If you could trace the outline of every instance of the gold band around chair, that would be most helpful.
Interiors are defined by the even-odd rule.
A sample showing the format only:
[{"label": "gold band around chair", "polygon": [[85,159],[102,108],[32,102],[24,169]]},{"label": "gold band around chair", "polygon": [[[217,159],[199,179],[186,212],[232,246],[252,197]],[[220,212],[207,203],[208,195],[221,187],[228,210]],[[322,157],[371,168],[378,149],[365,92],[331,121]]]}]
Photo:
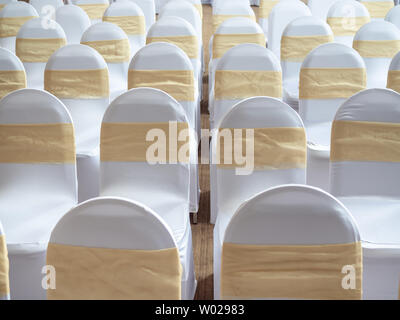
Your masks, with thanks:
[{"label": "gold band around chair", "polygon": [[26,16],[24,17],[6,17],[0,18],[0,38],[11,37],[15,37],[17,34],[21,26],[28,21],[37,17],[31,16]]},{"label": "gold band around chair", "polygon": [[107,69],[93,69],[91,70],[45,70],[44,85],[44,89],[55,95],[57,97],[63,99],[94,99],[109,98],[109,77]]},{"label": "gold band around chair", "polygon": [[394,162],[400,162],[400,124],[396,123],[371,122],[359,121],[334,121],[332,128],[331,153],[331,162],[356,161]]},{"label": "gold band around chair", "polygon": [[362,57],[367,58],[393,58],[400,50],[400,39],[398,40],[353,40],[353,47]]},{"label": "gold band around chair", "polygon": [[318,46],[325,43],[333,42],[333,35],[322,35],[318,36],[282,36],[281,45],[281,61],[302,62],[309,52]]},{"label": "gold band around chair", "polygon": [[153,43],[156,42],[164,42],[171,43],[177,46],[185,52],[189,58],[190,59],[197,59],[199,55],[199,49],[197,36],[173,36],[169,37],[148,37],[147,40],[147,44]]},{"label": "gold band around chair", "polygon": [[2,98],[6,95],[11,92],[19,89],[26,88],[27,84],[25,71],[23,70],[1,70],[0,73],[0,98]]},{"label": "gold band around chair", "polygon": [[259,18],[262,19],[268,19],[270,13],[275,5],[279,3],[279,0],[262,0],[260,1],[259,14]]},{"label": "gold band around chair", "polygon": [[[101,161],[120,162],[134,162],[185,163],[189,163],[189,133],[188,124],[183,122],[125,123],[108,123],[106,122],[102,124],[101,135],[101,150],[100,155]],[[156,153],[154,148],[158,148]]]},{"label": "gold band around chair", "polygon": [[[362,248],[360,242],[344,244],[308,245],[247,245],[228,243],[223,244],[221,268],[221,299],[253,299],[271,298],[332,300],[337,299],[362,299]],[[342,271],[344,266],[351,266],[355,273],[355,289],[345,289],[342,284],[346,275]]]},{"label": "gold band around chair", "polygon": [[252,43],[260,45],[265,47],[266,43],[264,34],[214,34],[213,45],[213,58],[220,58],[230,49],[240,44],[245,43]]},{"label": "gold band around chair", "polygon": [[178,101],[195,101],[195,95],[194,74],[192,70],[129,70],[128,75],[128,89],[143,87],[150,87],[162,90],[169,94]]},{"label": "gold band around chair", "polygon": [[282,98],[282,76],[281,72],[275,71],[255,71],[233,70],[217,70],[215,74],[215,100],[228,100],[241,99],[258,96],[268,96],[278,98]]},{"label": "gold band around chair", "polygon": [[400,70],[389,70],[388,75],[387,84],[387,88],[391,89],[399,93],[400,93]]},{"label": "gold band around chair", "polygon": [[52,54],[57,50],[65,45],[66,45],[66,39],[62,38],[29,38],[16,38],[16,54],[22,62],[41,62],[46,63]]},{"label": "gold band around chair", "polygon": [[53,124],[0,124],[0,163],[75,163],[75,151],[74,130],[72,124],[68,123],[57,123]]},{"label": "gold band around chair", "polygon": [[115,63],[130,62],[130,44],[128,39],[119,39],[117,40],[111,40],[93,41],[81,42],[81,44],[87,45],[91,47],[100,53],[103,57],[106,62],[111,63]]},{"label": "gold band around chair", "polygon": [[[245,167],[239,160],[245,157],[248,161],[252,161],[254,165],[254,170],[272,170],[301,168],[305,168],[306,164],[306,136],[304,128],[277,127],[279,128],[265,128],[243,129],[221,128],[219,130],[217,145],[217,163],[218,167],[228,169]],[[248,149],[249,144],[253,146],[253,150]]]},{"label": "gold band around chair", "polygon": [[300,76],[299,95],[300,99],[326,99],[347,98],[366,88],[366,70],[359,68],[303,68],[300,72]]},{"label": "gold band around chair", "polygon": [[117,25],[128,35],[146,35],[145,18],[144,16],[103,16],[103,21],[113,23]]},{"label": "gold band around chair", "polygon": [[390,1],[361,1],[361,2],[368,10],[370,14],[371,18],[384,18],[389,11],[394,7],[394,1],[392,0],[388,0]]},{"label": "gold band around chair", "polygon": [[9,282],[9,264],[7,247],[6,240],[4,235],[0,235],[0,298],[9,295],[10,291]]},{"label": "gold band around chair", "polygon": [[158,250],[139,250],[117,249],[97,248],[50,243],[47,250],[47,264],[54,266],[56,273],[56,289],[48,289],[47,294],[48,299],[55,300],[76,300],[102,300],[106,299],[141,300],[154,299],[167,300],[171,299],[176,300],[181,299],[181,275],[182,271],[177,248]]},{"label": "gold band around chair", "polygon": [[244,18],[248,18],[254,21],[256,20],[254,15],[214,15],[212,16],[213,20],[213,33],[215,33],[219,26],[225,21],[232,18],[240,18],[240,17]]},{"label": "gold band around chair", "polygon": [[331,28],[335,36],[353,36],[362,26],[370,21],[370,18],[367,16],[360,16],[358,17],[331,17],[327,18],[327,22]]},{"label": "gold band around chair", "polygon": [[78,6],[82,8],[87,14],[91,20],[95,20],[102,19],[104,13],[109,6],[108,4],[78,4]]}]

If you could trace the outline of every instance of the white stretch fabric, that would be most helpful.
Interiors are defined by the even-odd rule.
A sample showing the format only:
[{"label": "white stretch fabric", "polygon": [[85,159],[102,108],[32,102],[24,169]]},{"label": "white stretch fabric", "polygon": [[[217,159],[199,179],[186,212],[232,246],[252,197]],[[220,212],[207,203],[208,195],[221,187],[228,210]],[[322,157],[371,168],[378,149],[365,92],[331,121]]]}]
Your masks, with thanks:
[{"label": "white stretch fabric", "polygon": [[145,17],[146,27],[146,32],[153,25],[156,20],[155,4],[155,0],[116,0],[116,2],[121,2],[128,1],[133,3],[140,7]]},{"label": "white stretch fabric", "polygon": [[[219,240],[221,244],[226,243],[249,245],[293,246],[310,245],[348,244],[359,242],[360,238],[356,223],[347,209],[335,198],[320,189],[303,185],[284,185],[271,188],[258,194],[246,201],[240,206],[231,219],[226,229],[225,235]],[[283,299],[288,298],[279,296],[275,299]],[[279,257],[275,262],[279,265]],[[217,274],[218,280],[221,275]],[[222,258],[220,253],[219,260]]]},{"label": "white stretch fabric", "polygon": [[[11,299],[45,299],[46,293],[42,286],[42,269],[45,264],[46,250],[51,231],[61,217],[77,203],[77,194],[76,167],[75,163],[0,163],[0,174],[2,178],[0,182],[0,216],[7,238],[7,242],[10,264]],[[72,123],[71,117],[62,102],[52,95],[44,91],[32,89],[23,89],[11,93],[0,101],[0,124],[21,124]]]},{"label": "white stretch fabric", "polygon": [[[109,0],[70,0],[74,5],[81,6],[85,6],[90,5],[90,6],[94,5],[103,6],[107,6],[110,4]],[[91,21],[91,24],[95,24],[96,23],[101,22],[101,17],[93,18],[89,17]],[[105,10],[107,8],[104,8],[104,12]],[[90,15],[90,13],[87,14]]]},{"label": "white stretch fabric", "polygon": [[[339,198],[350,211],[354,217],[360,230],[361,239],[363,243],[363,261],[364,271],[363,282],[365,299],[398,299],[400,271],[400,236],[398,231],[400,227],[400,196],[399,192],[400,162],[363,161],[339,161],[331,162],[330,172],[331,180],[331,193]],[[358,121],[400,125],[400,94],[388,89],[370,89],[361,92],[351,97],[340,108],[335,117],[335,121]],[[391,151],[391,144],[400,142],[388,137],[386,144],[381,146]],[[335,132],[333,131],[332,141],[334,142]]]},{"label": "white stretch fabric", "polygon": [[[144,204],[159,214],[171,231],[179,249],[181,262],[183,267],[182,294],[182,299],[193,299],[195,291],[195,281],[193,260],[192,241],[189,213],[189,201],[190,165],[186,163],[166,164],[150,164],[146,162],[127,162],[105,161],[101,160],[101,188],[100,195],[105,196],[118,196],[136,200]],[[165,122],[174,121],[188,123],[187,117],[181,105],[169,95],[160,90],[149,88],[136,88],[128,91],[117,98],[111,103],[104,117],[103,124],[110,123],[132,123]],[[191,143],[191,151],[196,148],[196,144]]]},{"label": "white stretch fabric", "polygon": [[[0,281],[3,286],[5,281],[9,286],[9,275],[3,273],[0,277]],[[0,300],[9,300],[10,298],[10,294],[8,293],[4,295],[4,294],[2,291],[0,294]],[[3,237],[4,240],[6,240],[3,228],[1,222],[0,223],[0,237]],[[5,256],[0,257],[0,259],[6,259],[8,262],[8,254],[1,249],[0,250],[0,254],[5,255],[3,254],[7,254],[7,256],[3,257]],[[3,270],[4,269],[0,270],[3,271]],[[9,267],[8,264],[7,266]],[[3,267],[5,267],[4,265]]]},{"label": "white stretch fabric", "polygon": [[[25,75],[25,79],[26,81],[26,76],[24,66],[23,64],[17,56],[10,51],[4,48],[0,48],[0,74],[2,70],[7,72],[10,71],[22,71]],[[1,77],[0,82],[6,85],[9,79],[9,75],[7,73],[3,73]],[[10,88],[11,91],[6,92],[6,94],[11,93],[14,89],[15,88]],[[22,88],[26,88],[26,82],[25,80],[25,84]]]},{"label": "white stretch fabric", "polygon": [[310,9],[312,15],[320,19],[325,21],[326,20],[329,9],[339,0],[307,0],[307,5]]},{"label": "white stretch fabric", "polygon": [[66,35],[68,44],[76,44],[80,43],[82,35],[86,29],[90,27],[91,22],[88,16],[84,10],[76,5],[69,4],[64,6],[59,7],[56,12],[55,19],[57,22],[63,29]]},{"label": "white stretch fabric", "polygon": [[392,23],[397,26],[400,30],[400,6],[397,5],[391,9],[387,14],[384,20]]},{"label": "white stretch fabric", "polygon": [[[268,35],[269,17],[270,12],[272,9],[274,5],[275,5],[281,1],[283,0],[259,0],[260,3],[259,16],[258,22],[261,27],[263,30],[266,36]],[[265,10],[265,13],[261,14],[260,15],[261,10]],[[274,2],[274,3],[272,7],[270,7],[272,2]],[[268,8],[269,9],[264,9],[264,6]]]},{"label": "white stretch fabric", "polygon": [[[303,120],[307,132],[308,150],[307,173],[307,184],[319,187],[325,190],[329,190],[329,156],[331,125],[335,115],[340,106],[346,99],[338,97],[339,98],[319,99],[299,99],[299,112]],[[365,69],[364,61],[354,49],[339,43],[328,43],[320,46],[313,50],[306,58],[303,62],[301,68],[318,68],[357,69]]]},{"label": "white stretch fabric", "polygon": [[[236,210],[247,200],[265,189],[275,186],[288,183],[297,183],[304,184],[306,179],[306,174],[305,169],[300,168],[268,170],[255,170],[249,175],[236,175],[236,168],[221,168],[215,165],[213,174],[216,175],[217,205],[216,209],[217,215],[214,230],[214,297],[219,300],[219,282],[221,251],[223,241],[226,228]],[[257,97],[244,100],[233,107],[225,116],[220,124],[219,128],[269,128],[280,127],[303,128],[303,124],[297,113],[289,106],[283,102],[277,99],[268,97]],[[213,135],[211,143],[212,153],[212,159],[216,159],[217,145],[216,135]]]},{"label": "white stretch fabric", "polygon": [[55,19],[55,14],[56,10],[62,6],[64,6],[64,4],[63,0],[30,0],[29,2],[36,10],[40,17],[43,17],[49,19]]}]

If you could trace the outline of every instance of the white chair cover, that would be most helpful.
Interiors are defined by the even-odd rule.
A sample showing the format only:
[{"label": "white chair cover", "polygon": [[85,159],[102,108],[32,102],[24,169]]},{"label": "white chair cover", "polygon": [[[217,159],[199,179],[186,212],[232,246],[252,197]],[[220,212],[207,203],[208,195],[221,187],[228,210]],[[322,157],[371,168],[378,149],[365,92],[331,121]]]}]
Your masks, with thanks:
[{"label": "white chair cover", "polygon": [[0,0],[0,10],[6,5],[13,2],[17,2],[17,0]]},{"label": "white chair cover", "polygon": [[76,44],[80,43],[81,38],[86,29],[90,27],[91,23],[89,17],[83,9],[75,5],[70,4],[59,7],[57,10],[55,19],[57,22],[63,29],[66,35],[68,44]]},{"label": "white chair cover", "polygon": [[[8,154],[19,155],[24,153],[25,157],[14,158],[2,160],[0,164],[1,185],[0,190],[0,216],[7,238],[10,266],[11,299],[45,299],[46,293],[42,286],[42,269],[46,264],[46,250],[51,231],[61,217],[77,203],[77,191],[76,170],[72,119],[62,102],[52,95],[44,91],[32,89],[22,89],[9,94],[0,101],[0,124],[3,140],[0,146],[7,149],[0,152],[4,157]],[[14,139],[6,140],[10,133],[6,131],[11,129],[10,125],[15,125]],[[59,148],[64,148],[65,153],[59,153],[60,157],[51,158]],[[35,135],[35,131],[29,134],[30,130],[41,129],[43,136]],[[43,146],[39,149],[43,152],[35,156],[33,151],[38,146]],[[13,141],[14,146],[2,145],[7,141]],[[45,129],[49,123],[55,130]],[[67,159],[56,160],[65,155]],[[63,131],[63,127],[68,127],[68,131]],[[43,145],[50,144],[47,148]]]},{"label": "white chair cover", "polygon": [[[152,164],[147,162],[127,161],[109,161],[102,156],[101,163],[101,188],[100,195],[105,196],[118,196],[136,200],[146,205],[159,214],[171,230],[180,252],[181,262],[183,267],[182,294],[183,299],[193,299],[195,290],[195,282],[193,262],[192,240],[189,216],[189,202],[190,164],[181,162],[176,163]],[[106,135],[104,127],[109,123],[116,124],[133,123],[138,124],[168,122],[172,121],[188,123],[185,112],[179,103],[163,91],[150,88],[136,88],[128,91],[117,98],[111,103],[104,117],[102,133],[101,150],[102,155],[107,145]],[[196,150],[195,145],[191,142],[190,152]],[[130,153],[133,151],[126,148],[125,153]],[[168,132],[169,137],[173,132]]]},{"label": "white chair cover", "polygon": [[144,14],[146,23],[146,32],[153,25],[156,20],[155,1],[153,0],[116,0],[117,2],[122,1],[129,1],[134,3],[140,7]]},{"label": "white chair cover", "polygon": [[82,7],[88,15],[91,21],[91,24],[94,24],[100,22],[105,11],[110,4],[109,0],[72,0],[73,4]]},{"label": "white chair cover", "polygon": [[307,0],[306,2],[313,16],[325,21],[327,17],[327,14],[329,10],[338,0]]},{"label": "white chair cover", "polygon": [[[400,123],[400,95],[392,90],[384,89],[370,89],[361,92],[351,97],[340,107],[335,117],[335,123],[349,127],[355,125],[362,129],[370,127],[369,134],[358,140],[360,136],[356,129],[352,130],[355,135],[349,134],[349,138],[355,138],[349,140],[347,146],[342,144],[340,127],[333,127],[332,136],[332,144],[337,144],[336,150],[332,147],[330,172],[331,180],[331,192],[343,202],[353,215],[359,227],[361,238],[363,242],[364,268],[364,299],[397,299],[399,292],[400,262],[400,238],[399,234],[400,220],[398,213],[400,209],[399,183],[400,179],[400,164],[398,160],[398,145],[400,141],[398,130]],[[360,156],[354,157],[348,154],[348,150],[358,152]],[[397,157],[397,160],[389,160],[385,157]],[[380,145],[377,150],[377,142]]]},{"label": "white chair cover", "polygon": [[0,300],[9,300],[10,298],[9,285],[9,265],[7,248],[5,235],[3,229],[1,222],[0,223],[0,262],[1,260],[0,267]]},{"label": "white chair cover", "polygon": [[260,0],[259,6],[259,10],[258,21],[259,24],[263,30],[266,36],[268,36],[269,15],[270,14],[273,7],[281,1],[282,0]]},{"label": "white chair cover", "polygon": [[40,17],[42,17],[55,20],[55,13],[58,8],[62,6],[64,6],[64,4],[63,0],[30,0],[29,2],[36,10]]},{"label": "white chair cover", "polygon": [[392,23],[398,27],[400,30],[400,7],[396,5],[387,13],[384,20]]},{"label": "white chair cover", "polygon": [[22,63],[18,57],[10,51],[4,48],[0,48],[0,98],[2,98],[8,94],[16,90],[24,88],[27,86],[26,75],[24,67]]}]

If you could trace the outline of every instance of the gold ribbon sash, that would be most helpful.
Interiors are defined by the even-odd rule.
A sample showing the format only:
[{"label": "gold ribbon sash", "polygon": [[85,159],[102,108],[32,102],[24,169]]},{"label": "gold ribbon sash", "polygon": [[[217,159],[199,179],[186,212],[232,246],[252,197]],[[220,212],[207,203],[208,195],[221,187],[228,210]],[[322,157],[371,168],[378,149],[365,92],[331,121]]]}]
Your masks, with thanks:
[{"label": "gold ribbon sash", "polygon": [[16,54],[22,62],[42,62],[46,63],[52,54],[57,50],[62,47],[66,45],[66,39],[62,38],[48,38],[44,39],[36,38],[16,38]]},{"label": "gold ribbon sash", "polygon": [[234,47],[239,44],[246,43],[251,43],[258,44],[265,47],[266,43],[264,34],[214,34],[213,45],[213,58],[220,58],[230,49]]},{"label": "gold ribbon sash", "polygon": [[242,17],[244,18],[248,18],[254,21],[256,21],[255,16],[253,15],[214,15],[212,16],[213,20],[213,33],[215,33],[219,26],[225,21],[232,18],[238,18]]},{"label": "gold ribbon sash", "polygon": [[6,240],[4,235],[0,235],[0,298],[6,296],[10,293],[9,280],[9,264],[7,247]]},{"label": "gold ribbon sash", "polygon": [[333,42],[333,35],[322,35],[318,36],[282,36],[281,45],[281,61],[302,62],[309,52],[318,46],[325,43]]},{"label": "gold ribbon sash", "polygon": [[112,63],[116,63],[129,62],[130,60],[130,44],[128,39],[120,39],[116,40],[107,40],[95,41],[81,42],[82,44],[90,46],[101,54],[106,62]]},{"label": "gold ribbon sash", "polygon": [[82,8],[87,14],[91,20],[95,20],[102,19],[104,13],[109,6],[108,4],[78,4],[78,6]]},{"label": "gold ribbon sash", "polygon": [[92,99],[109,98],[109,77],[107,69],[93,69],[91,70],[45,70],[44,85],[44,89],[55,95],[57,97],[63,99]]},{"label": "gold ribbon sash", "polygon": [[300,76],[299,95],[300,99],[326,99],[347,98],[366,88],[366,70],[359,68],[303,68],[300,72]]},{"label": "gold ribbon sash", "polygon": [[370,18],[366,16],[361,16],[357,17],[328,17],[327,22],[331,28],[335,36],[353,36],[362,26],[370,21]]},{"label": "gold ribbon sash", "polygon": [[279,3],[279,0],[262,0],[260,1],[259,14],[259,18],[262,19],[268,19],[270,13],[275,5]]},{"label": "gold ribbon sash", "polygon": [[394,7],[394,1],[392,0],[388,0],[390,1],[361,1],[361,2],[368,10],[370,14],[371,18],[384,18],[388,12],[389,11]]},{"label": "gold ribbon sash", "polygon": [[203,11],[202,4],[193,4],[194,6],[198,11],[201,19],[203,19]]},{"label": "gold ribbon sash", "polygon": [[166,42],[171,43],[177,46],[185,52],[189,58],[190,59],[197,59],[199,54],[199,48],[197,36],[173,36],[169,37],[148,37],[147,40],[147,44],[153,43],[156,42]]},{"label": "gold ribbon sash", "polygon": [[332,128],[331,153],[331,162],[354,161],[396,162],[400,162],[400,123],[394,123],[373,122],[359,121],[334,121]]},{"label": "gold ribbon sash", "polygon": [[[243,167],[244,163],[239,163],[238,159],[245,158],[253,160],[255,170],[273,170],[299,168],[305,168],[306,164],[306,134],[303,128],[278,127],[276,128],[235,129],[229,128],[219,128],[217,148],[217,156],[219,155],[217,162],[218,167],[230,169]],[[255,152],[251,153],[252,150],[246,150],[249,144],[253,146]],[[250,129],[254,134],[250,136],[247,134]],[[249,155],[247,151],[251,151]]]},{"label": "gold ribbon sash", "polygon": [[103,16],[103,21],[113,23],[117,25],[128,35],[146,35],[145,18],[144,16]]},{"label": "gold ribbon sash", "polygon": [[53,265],[56,271],[56,289],[48,289],[47,294],[48,299],[55,300],[69,299],[86,300],[93,299],[106,300],[110,299],[139,300],[152,299],[157,300],[172,299],[176,300],[181,299],[181,267],[177,248],[158,250],[138,250],[95,248],[50,243],[47,252],[47,265]]},{"label": "gold ribbon sash", "polygon": [[400,70],[389,70],[388,75],[387,84],[387,88],[391,89],[399,93],[400,93]]},{"label": "gold ribbon sash", "polygon": [[23,70],[0,70],[0,98],[2,98],[6,95],[11,92],[19,89],[26,88],[27,84],[25,71]]},{"label": "gold ribbon sash", "polygon": [[73,125],[70,123],[53,123],[51,124],[0,124],[0,163],[75,163],[75,146]]},{"label": "gold ribbon sash", "polygon": [[195,101],[195,95],[194,74],[192,70],[129,70],[128,75],[128,89],[143,87],[150,87],[162,90],[169,94],[178,101]]},{"label": "gold ribbon sash", "polygon": [[215,74],[215,100],[221,100],[228,99],[232,100],[258,96],[268,96],[278,98],[282,98],[282,76],[281,72],[275,71],[254,71],[232,70],[217,70]]},{"label": "gold ribbon sash", "polygon": [[400,49],[400,40],[354,40],[353,43],[353,47],[362,57],[367,58],[393,58],[397,53]]},{"label": "gold ribbon sash", "polygon": [[27,16],[23,17],[4,17],[0,18],[0,38],[11,37],[15,37],[17,34],[22,25],[26,22],[34,18],[37,18],[34,16]]},{"label": "gold ribbon sash", "polygon": [[101,161],[120,162],[155,162],[153,156],[155,153],[151,146],[160,143],[156,157],[160,158],[162,163],[189,163],[189,150],[183,146],[189,147],[189,131],[188,124],[183,122],[162,122],[140,123],[105,123],[102,124],[101,135],[101,151],[100,153]]},{"label": "gold ribbon sash", "polygon": [[[222,299],[278,298],[299,299],[362,299],[362,249],[360,241],[355,243],[323,245],[245,245],[229,243],[223,243],[221,273],[221,293]],[[355,273],[355,289],[344,289],[342,285],[343,278],[347,275],[341,272],[344,266],[353,266]]]}]

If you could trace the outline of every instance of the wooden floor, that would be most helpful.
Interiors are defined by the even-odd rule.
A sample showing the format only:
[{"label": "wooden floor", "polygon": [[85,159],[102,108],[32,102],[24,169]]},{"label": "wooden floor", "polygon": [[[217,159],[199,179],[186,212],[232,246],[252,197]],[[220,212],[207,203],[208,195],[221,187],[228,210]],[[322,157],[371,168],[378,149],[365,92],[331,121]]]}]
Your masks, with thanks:
[{"label": "wooden floor", "polygon": [[[195,297],[196,300],[206,300],[213,299],[213,225],[210,224],[210,194],[209,165],[199,165],[199,173],[201,193],[200,204],[198,214],[198,224],[192,224],[195,269],[197,282],[197,289]],[[203,5],[203,34],[204,60],[207,66],[209,59],[208,45],[212,32],[211,5]],[[201,105],[201,122],[202,128],[209,128],[208,101],[208,76],[206,71],[203,78],[203,97]],[[258,14],[258,7],[252,7],[256,14]]]}]

